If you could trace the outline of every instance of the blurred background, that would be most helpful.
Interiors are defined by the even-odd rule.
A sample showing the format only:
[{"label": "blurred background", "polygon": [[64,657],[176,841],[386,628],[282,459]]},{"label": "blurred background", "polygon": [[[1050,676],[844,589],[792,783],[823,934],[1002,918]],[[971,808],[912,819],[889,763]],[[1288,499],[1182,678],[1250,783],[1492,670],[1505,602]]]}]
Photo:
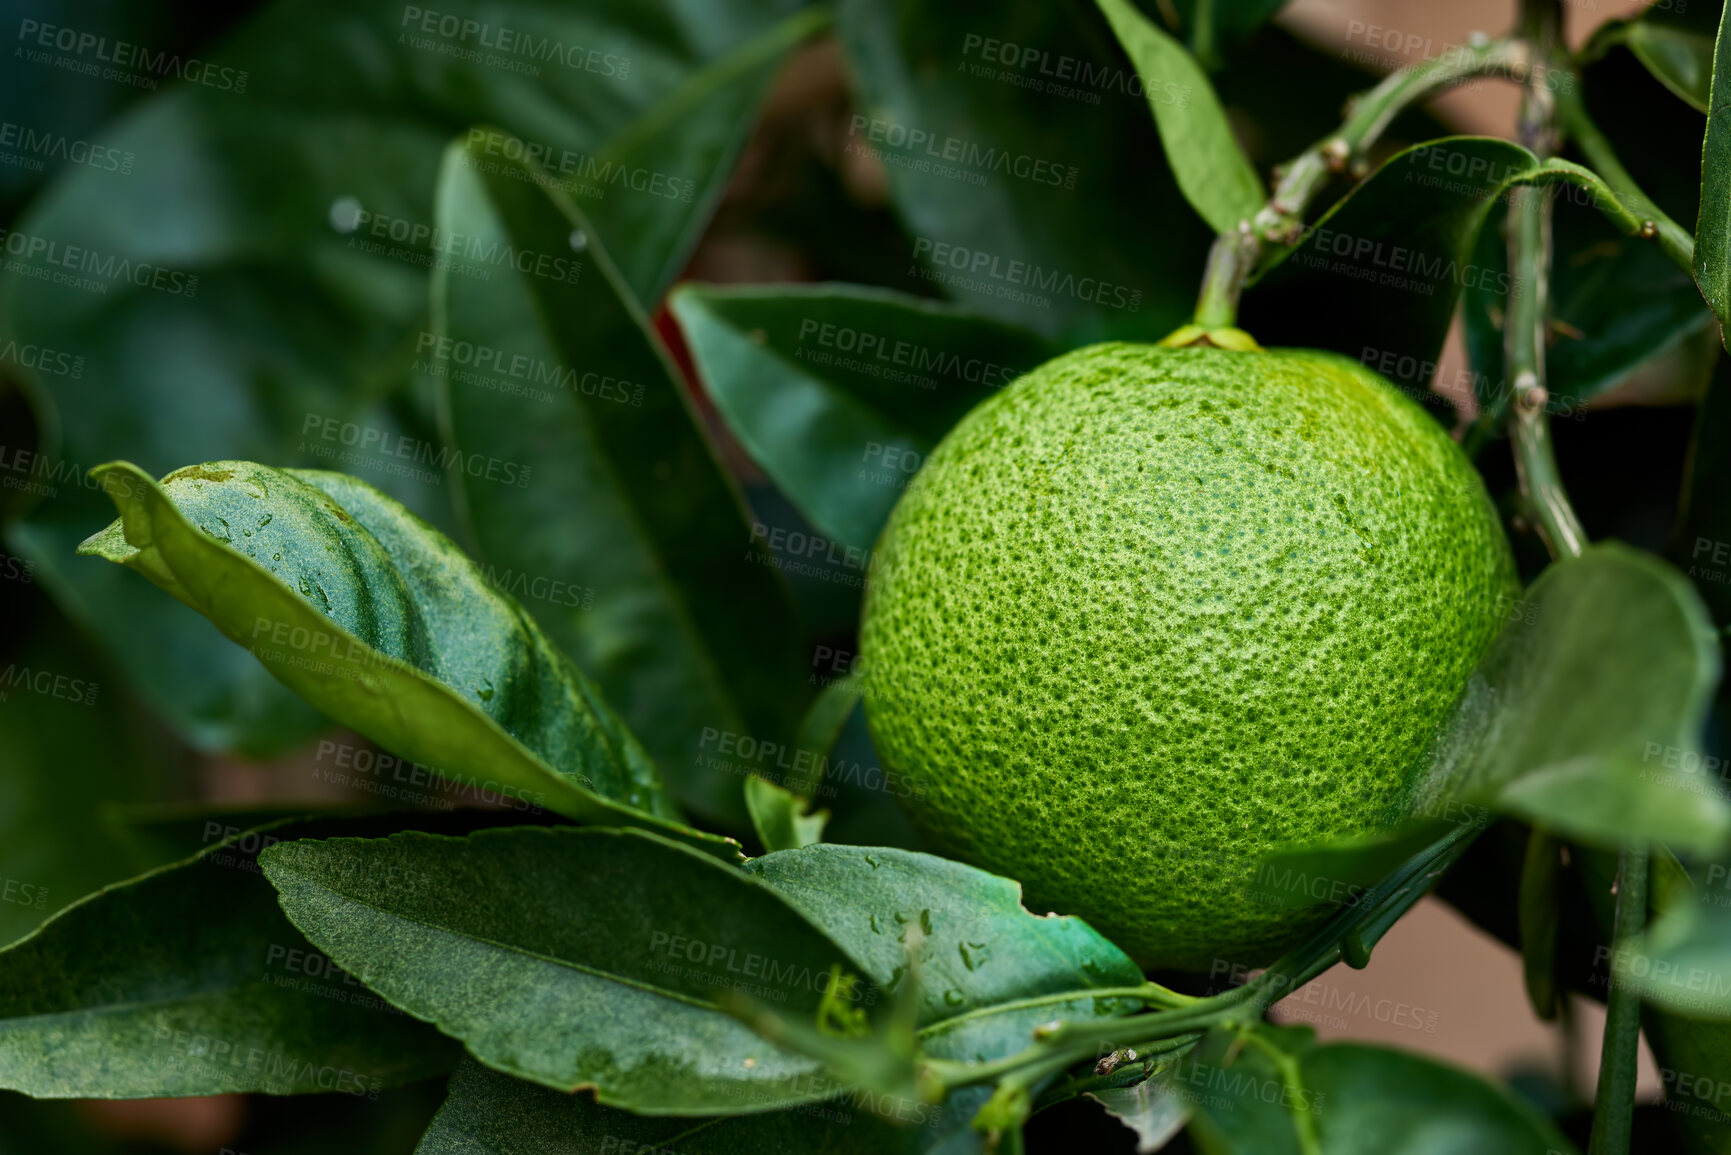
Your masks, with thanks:
[{"label": "blurred background", "polygon": [[[42,902],[0,904],[0,942],[19,938],[65,902],[183,851],[173,832],[202,806],[262,815],[314,804],[378,801],[367,774],[332,772],[367,759],[368,742],[291,716],[279,719],[286,741],[236,741],[220,718],[246,712],[259,683],[239,652],[207,677],[210,701],[186,711],[164,705],[159,689],[203,660],[140,627],[121,653],[109,618],[159,597],[131,574],[82,575],[69,549],[113,515],[76,475],[110,456],[145,458],[179,432],[153,423],[226,421],[225,407],[302,412],[288,397],[309,366],[268,346],[245,351],[257,391],[242,400],[206,395],[195,406],[109,405],[106,355],[151,364],[129,387],[166,398],[200,390],[214,363],[248,340],[249,309],[296,310],[293,286],[279,299],[232,294],[233,272],[200,270],[200,318],[143,305],[66,321],[64,332],[123,334],[123,353],[87,351],[71,336],[62,372],[90,388],[89,410],[46,397],[14,353],[0,360],[0,511],[9,525],[0,562],[0,667],[40,669],[92,688],[74,698],[0,689],[0,873],[45,891]],[[76,181],[80,166],[131,170],[135,148],[183,149],[175,133],[232,133],[181,98],[188,81],[94,76],[13,55],[0,82],[0,216],[12,234],[55,212],[97,238],[146,232],[205,261],[298,242],[285,222],[306,207],[293,182],[196,173],[205,155],[188,147],[183,170],[137,158],[139,174],[115,200]],[[931,295],[900,259],[908,245],[882,164],[847,144],[858,104],[845,53],[827,34],[796,49],[778,69],[734,170],[678,275],[706,282],[859,281]],[[1518,954],[1460,914],[1471,873],[1450,893],[1427,900],[1383,942],[1368,970],[1332,972],[1275,1011],[1280,1022],[1309,1022],[1323,1039],[1358,1038],[1412,1047],[1512,1081],[1537,1101],[1554,1105],[1589,1095],[1604,1010],[1581,998],[1564,1025],[1538,1022],[1523,995]],[[1391,69],[1508,25],[1512,6],[1499,0],[1293,0],[1251,44],[1230,47],[1219,87],[1249,150],[1263,171],[1329,127],[1343,97]],[[38,1104],[0,1093],[0,1152],[409,1152],[442,1093],[429,1085],[386,1091],[377,1102],[232,1096],[180,1101]],[[1664,391],[1694,373],[1685,351],[1631,380],[1556,429],[1563,469],[1591,531],[1663,551],[1671,530],[1692,416]],[[35,25],[67,26],[190,56],[219,58],[224,45],[265,20],[294,32],[328,18],[340,37],[341,8],[314,4],[298,12],[243,2],[46,4],[4,0],[0,25],[22,42]],[[1512,135],[1516,87],[1487,80],[1446,95],[1396,133],[1409,140],[1437,129]],[[707,407],[677,327],[660,306],[654,322],[688,376],[709,429],[762,521],[795,528],[803,524]],[[813,644],[848,654],[858,589],[791,576]],[[327,75],[316,52],[298,50],[287,83],[335,109],[368,99],[376,77]],[[1130,1150],[1130,1133],[1074,1104],[1035,1121],[1031,1137]],[[323,121],[317,147],[292,137],[306,130],[275,112],[250,125],[248,147],[316,157],[346,148],[340,114]],[[838,803],[837,840],[907,840],[906,826],[880,795]],[[310,303],[295,323],[336,348],[319,370],[340,377],[362,362],[339,318]],[[1476,406],[1458,324],[1436,375],[1436,390],[1468,420]],[[1569,33],[1578,44],[1599,22],[1639,12],[1629,0],[1583,0],[1568,5]],[[400,268],[349,286],[391,312],[419,308]],[[1610,83],[1636,115],[1654,82],[1609,63]],[[1144,7],[1178,26],[1191,7],[1160,0]],[[1644,1055],[1642,1097],[1657,1100],[1660,1074]],[[424,511],[447,500],[437,485],[408,493]],[[873,758],[856,718],[844,754]],[[29,311],[30,284],[13,279],[9,309]],[[1483,468],[1507,479],[1506,448],[1492,446]],[[407,429],[427,420],[411,397],[397,415]],[[1293,122],[1275,127],[1265,111],[1286,104]],[[339,205],[330,204],[331,242],[341,243]],[[114,138],[121,123],[129,147],[92,153]],[[1673,135],[1699,141],[1699,118]],[[982,26],[998,4],[976,5]],[[1489,849],[1476,869],[1498,868]]]}]

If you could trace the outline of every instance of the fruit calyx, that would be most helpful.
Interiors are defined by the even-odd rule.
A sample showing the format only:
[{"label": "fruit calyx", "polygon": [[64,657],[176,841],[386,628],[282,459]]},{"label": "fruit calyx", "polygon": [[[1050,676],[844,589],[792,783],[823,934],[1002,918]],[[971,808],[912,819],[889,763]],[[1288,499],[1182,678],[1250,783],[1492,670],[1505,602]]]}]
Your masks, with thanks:
[{"label": "fruit calyx", "polygon": [[1249,333],[1236,327],[1226,326],[1207,328],[1194,324],[1186,324],[1157,342],[1158,346],[1179,348],[1199,346],[1246,352],[1260,352],[1264,349]]}]

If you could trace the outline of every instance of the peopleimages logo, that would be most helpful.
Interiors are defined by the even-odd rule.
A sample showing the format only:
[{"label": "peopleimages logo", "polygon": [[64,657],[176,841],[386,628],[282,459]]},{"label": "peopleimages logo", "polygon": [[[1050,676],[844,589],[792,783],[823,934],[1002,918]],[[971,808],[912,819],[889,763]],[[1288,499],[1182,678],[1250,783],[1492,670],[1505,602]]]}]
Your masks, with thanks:
[{"label": "peopleimages logo", "polygon": [[0,162],[35,171],[43,171],[48,161],[56,161],[124,175],[132,173],[135,158],[133,153],[47,130],[37,129],[9,121],[0,122]]},{"label": "peopleimages logo", "polygon": [[[435,47],[408,37],[407,33],[412,32],[443,39],[449,47],[440,54],[497,66],[512,63],[495,56],[489,57],[484,50],[516,58],[521,62],[557,63],[569,69],[622,79],[629,75],[632,64],[629,57],[564,42],[559,39],[434,10],[405,5],[401,22],[404,42],[415,48]],[[512,69],[536,75],[539,70],[529,66]]]},{"label": "peopleimages logo", "polygon": [[[915,127],[858,114],[853,116],[849,128],[850,141],[846,151],[857,152],[890,163],[940,175],[962,176],[977,184],[983,184],[987,173],[1013,176],[1030,182],[1073,189],[1080,171],[1075,167]],[[953,164],[971,172],[959,173],[950,168]],[[884,149],[895,150],[887,155]]]},{"label": "peopleimages logo", "polygon": [[1095,104],[1100,103],[1099,91],[1113,91],[1130,98],[1145,98],[1158,104],[1187,109],[1191,91],[1190,86],[1151,77],[1145,82],[1136,72],[1051,51],[1047,49],[968,32],[963,41],[964,68],[975,76],[989,76],[993,65],[1009,71],[991,78],[1014,81],[1016,86]]},{"label": "peopleimages logo", "polygon": [[[498,375],[521,383],[521,392],[542,401],[553,402],[560,396],[534,387],[545,385],[600,400],[642,407],[645,385],[608,374],[591,370],[585,371],[492,347],[423,331],[417,339],[416,353],[428,359],[415,364],[438,376],[451,376],[464,382],[492,386],[487,379]],[[451,364],[475,372],[467,375],[451,371]]]},{"label": "peopleimages logo", "polygon": [[1440,256],[1374,238],[1354,235],[1318,226],[1305,235],[1304,248],[1295,258],[1300,263],[1389,287],[1430,294],[1438,284],[1452,282],[1464,288],[1480,287],[1499,295],[1520,296],[1521,280],[1506,272],[1463,263],[1450,256]]},{"label": "peopleimages logo", "polygon": [[5,268],[20,275],[101,294],[107,293],[109,285],[102,282],[127,282],[133,285],[189,298],[195,296],[199,280],[198,276],[146,262],[102,253],[96,250],[14,230],[0,229],[0,252],[15,259],[6,261]]},{"label": "peopleimages logo", "polygon": [[[913,257],[929,265],[940,282],[1012,299],[1025,299],[1034,296],[1026,290],[1058,295],[1131,312],[1139,311],[1143,296],[1142,291],[1089,276],[1078,277],[1074,274],[1017,259],[1006,260],[997,254],[920,236],[915,238]],[[946,270],[954,270],[961,277],[953,279]]]},{"label": "peopleimages logo", "polygon": [[149,90],[156,88],[159,78],[172,78],[220,90],[244,93],[250,73],[192,57],[152,49],[86,31],[25,18],[20,21],[17,39],[21,46],[16,54],[32,63],[52,65],[79,73],[126,83]]},{"label": "peopleimages logo", "polygon": [[131,474],[110,472],[96,476],[77,463],[54,459],[31,450],[12,448],[0,443],[0,488],[17,490],[42,497],[56,497],[61,485],[69,482],[87,490],[103,492],[116,497],[134,497],[137,486]]},{"label": "peopleimages logo", "polygon": [[0,670],[0,702],[8,701],[12,690],[19,689],[44,697],[86,705],[95,705],[100,688],[99,684],[52,671],[13,663]]},{"label": "peopleimages logo", "polygon": [[697,184],[691,179],[545,143],[527,141],[495,129],[471,128],[467,140],[472,152],[463,154],[463,164],[473,164],[487,172],[514,175],[525,171],[516,163],[501,166],[475,161],[471,153],[478,150],[484,157],[494,157],[511,162],[527,162],[535,167],[537,181],[594,198],[602,197],[611,186],[656,198],[691,203]]},{"label": "peopleimages logo", "polygon": [[0,344],[0,362],[5,362],[46,374],[77,379],[81,378],[85,361],[83,355],[74,355],[39,345],[18,342],[13,338]]},{"label": "peopleimages logo", "polygon": [[533,466],[495,458],[479,453],[465,453],[453,446],[439,445],[407,435],[308,412],[303,419],[301,451],[317,456],[332,456],[337,445],[353,448],[357,453],[341,455],[338,459],[347,464],[366,464],[362,455],[373,454],[431,468],[435,480],[443,473],[458,471],[470,477],[521,488],[529,485]]},{"label": "peopleimages logo", "polygon": [[577,257],[520,248],[497,238],[443,229],[425,222],[369,211],[355,198],[345,197],[333,204],[329,219],[339,232],[351,235],[350,246],[356,246],[370,239],[381,246],[371,251],[382,251],[382,242],[389,241],[426,254],[432,266],[462,272],[464,263],[474,270],[506,269],[551,280],[575,284],[580,280],[583,264]]},{"label": "peopleimages logo", "polygon": [[[904,339],[805,317],[798,328],[799,347],[794,356],[812,362],[828,364],[890,380],[905,380],[923,389],[936,389],[937,381],[930,374],[998,388],[1020,377],[1023,369],[979,358],[963,356],[910,342]],[[827,358],[806,346],[815,344],[821,352],[841,355]]]}]

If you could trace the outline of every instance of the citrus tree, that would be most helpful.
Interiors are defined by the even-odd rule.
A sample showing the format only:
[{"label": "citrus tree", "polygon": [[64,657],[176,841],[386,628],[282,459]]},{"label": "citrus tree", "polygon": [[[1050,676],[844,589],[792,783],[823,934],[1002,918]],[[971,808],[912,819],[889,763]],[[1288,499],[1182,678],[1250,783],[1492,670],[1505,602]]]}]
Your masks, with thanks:
[{"label": "citrus tree", "polygon": [[[1091,1146],[1251,1153],[1731,1151],[1731,805],[1721,751],[1720,649],[1731,610],[1731,379],[1719,343],[1731,295],[1731,141],[1719,5],[1673,0],[1567,39],[1561,0],[1522,0],[1507,33],[1450,44],[1352,19],[1322,48],[1271,24],[1279,0],[950,5],[748,0],[414,5],[283,1],[201,22],[168,4],[54,5],[20,19],[8,78],[0,304],[8,612],[0,710],[0,1150],[98,1150],[113,1142],[49,1101],[255,1094],[248,1150],[966,1152]],[[1319,1039],[1269,1012],[1335,967],[1364,968],[1394,924],[1432,890],[1519,952],[1532,1011],[1569,1029],[1587,1000],[1607,1008],[1596,1086],[1514,1090],[1416,1051]],[[1518,140],[1447,134],[1423,106],[1463,84],[1518,91]],[[774,255],[762,284],[704,283],[729,245]],[[249,806],[225,783],[272,759],[288,784]],[[1663,1104],[1635,1106],[1642,1037],[1662,1071]],[[1371,51],[1405,58],[1379,79],[1352,63]],[[311,1112],[266,1096],[322,1095]]]}]

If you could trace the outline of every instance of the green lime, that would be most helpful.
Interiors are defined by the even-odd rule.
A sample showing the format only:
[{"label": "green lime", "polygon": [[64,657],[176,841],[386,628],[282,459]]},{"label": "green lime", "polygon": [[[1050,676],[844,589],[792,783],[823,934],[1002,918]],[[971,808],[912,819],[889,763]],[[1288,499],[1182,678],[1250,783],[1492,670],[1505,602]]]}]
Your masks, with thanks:
[{"label": "green lime", "polygon": [[1385,380],[1349,359],[1316,351],[1175,348],[1119,343],[1085,348],[1045,364],[971,411],[933,452],[894,512],[874,557],[861,630],[868,721],[884,762],[916,783],[902,802],[915,826],[948,854],[1021,881],[1031,907],[1082,915],[1146,966],[1204,969],[1266,963],[1334,911],[1344,896],[1259,868],[1261,856],[1280,845],[1383,830],[1406,813],[1430,743],[1519,588],[1498,516],[1471,464],[1435,421]]}]

